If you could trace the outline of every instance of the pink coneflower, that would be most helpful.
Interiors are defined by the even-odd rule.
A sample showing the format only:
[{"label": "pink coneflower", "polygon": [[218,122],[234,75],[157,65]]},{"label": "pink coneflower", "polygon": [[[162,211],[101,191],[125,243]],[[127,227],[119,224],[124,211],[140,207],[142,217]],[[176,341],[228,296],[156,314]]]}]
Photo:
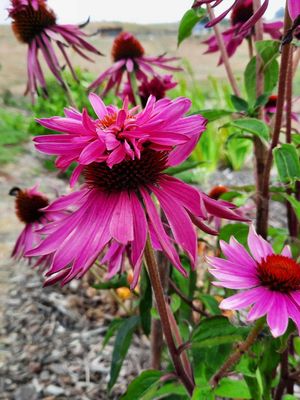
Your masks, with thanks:
[{"label": "pink coneflower", "polygon": [[56,23],[56,17],[53,11],[47,5],[46,0],[11,0],[11,6],[9,9],[9,15],[12,19],[12,28],[16,36],[19,41],[28,45],[27,65],[28,75],[28,80],[26,92],[31,94],[32,98],[40,86],[45,95],[47,94],[46,83],[43,72],[41,68],[38,56],[40,50],[50,70],[61,85],[65,87],[61,72],[61,68],[53,45],[56,44],[70,69],[73,76],[77,79],[70,60],[66,52],[66,47],[72,47],[72,49],[83,57],[91,61],[83,51],[91,52],[95,54],[101,54],[96,48],[83,39],[85,35],[78,26],[72,25],[60,25]]},{"label": "pink coneflower", "polygon": [[25,226],[18,239],[12,252],[12,257],[19,259],[23,257],[25,253],[35,247],[40,241],[40,236],[35,231],[42,226],[45,221],[45,213],[42,209],[49,205],[49,201],[45,195],[37,190],[35,186],[31,188],[22,190],[16,187],[12,188],[8,194],[12,195],[16,197],[15,203],[16,213],[20,221],[25,224]]},{"label": "pink coneflower", "polygon": [[[275,114],[276,113],[277,101],[278,96],[276,95],[271,95],[268,100],[264,107],[264,111],[265,113],[264,117],[266,122],[269,123],[270,123],[271,119]],[[299,120],[297,115],[294,111],[293,113],[292,111],[291,116],[294,121],[298,121]],[[297,98],[293,100],[295,101],[294,102],[298,100],[298,98]]]},{"label": "pink coneflower", "polygon": [[220,243],[223,254],[227,258],[209,257],[208,261],[211,266],[210,273],[219,280],[214,285],[232,289],[248,289],[223,300],[220,305],[221,309],[238,310],[252,306],[246,319],[251,322],[267,314],[267,322],[274,337],[280,336],[286,331],[289,317],[293,320],[300,333],[300,265],[293,260],[289,246],[285,246],[281,254],[275,254],[270,244],[255,232],[255,228],[251,226],[248,237],[248,245],[252,255],[247,252],[243,246],[232,237],[229,244],[222,241]]},{"label": "pink coneflower", "polygon": [[[184,116],[191,106],[191,102],[184,98],[173,100],[164,99],[157,101],[151,95],[144,110],[138,113],[136,107],[129,111],[126,101],[121,111],[112,106],[106,107],[99,97],[93,94],[89,97],[99,120],[93,120],[85,114],[69,114],[68,118],[60,118],[53,123],[53,119],[43,120],[42,124],[67,133],[63,135],[53,135],[36,139],[37,147],[51,154],[59,154],[64,164],[75,160],[79,163],[85,183],[80,190],[55,201],[47,208],[48,213],[69,208],[75,211],[61,221],[47,225],[41,232],[47,236],[36,249],[27,253],[29,256],[44,255],[54,252],[53,263],[47,274],[50,278],[50,284],[61,279],[63,284],[74,278],[80,278],[93,264],[101,256],[100,262],[109,264],[109,276],[120,271],[124,252],[130,247],[129,252],[134,271],[133,288],[136,284],[139,276],[146,239],[149,235],[155,247],[159,246],[177,269],[186,276],[186,272],[175,248],[175,243],[188,255],[192,266],[195,265],[197,250],[197,237],[194,225],[209,230],[203,222],[211,214],[229,219],[241,219],[238,215],[226,205],[210,198],[196,189],[175,178],[165,174],[164,170],[170,166],[179,164],[190,155],[205,128],[206,121],[201,115]],[[162,222],[157,206],[158,202],[166,217],[166,224]]]},{"label": "pink coneflower", "polygon": [[165,70],[174,71],[180,71],[181,68],[170,66],[168,63],[179,59],[176,57],[166,57],[163,55],[154,57],[146,56],[144,49],[139,41],[130,33],[124,32],[118,35],[113,44],[112,53],[113,65],[105,71],[90,85],[89,89],[96,89],[106,80],[108,80],[105,88],[102,93],[102,96],[106,95],[114,86],[117,95],[120,93],[120,86],[124,75],[126,76],[127,82],[126,82],[130,89],[131,94],[130,98],[134,98],[134,89],[132,81],[132,74],[134,74],[134,78],[142,82],[148,80],[148,75],[153,76],[157,75],[154,68],[158,67]]},{"label": "pink coneflower", "polygon": [[[238,29],[243,30],[247,30],[253,27],[258,20],[258,19],[262,17],[267,9],[269,2],[268,0],[265,0],[259,9],[254,14],[252,13],[251,17],[243,21],[241,25]],[[211,27],[215,25],[225,18],[231,10],[238,9],[236,8],[242,7],[243,9],[243,4],[247,2],[244,0],[234,0],[230,6],[225,11],[215,18],[207,23],[205,27]],[[223,2],[223,0],[195,0],[192,8],[197,8],[208,4],[213,7],[217,6]]]},{"label": "pink coneflower", "polygon": [[[229,57],[231,57],[236,51],[245,38],[250,38],[254,32],[251,26],[246,29],[244,24],[253,17],[253,0],[243,0],[243,2],[238,2],[232,9],[231,18],[230,16],[231,27],[223,32],[222,33],[223,38],[227,51]],[[280,40],[282,36],[281,29],[284,24],[280,21],[277,22],[263,23],[264,32],[269,34],[274,39]],[[205,53],[210,53],[217,52],[219,49],[218,43],[214,34],[202,43],[208,44],[208,49]],[[222,64],[222,58],[220,58],[219,64]]]}]

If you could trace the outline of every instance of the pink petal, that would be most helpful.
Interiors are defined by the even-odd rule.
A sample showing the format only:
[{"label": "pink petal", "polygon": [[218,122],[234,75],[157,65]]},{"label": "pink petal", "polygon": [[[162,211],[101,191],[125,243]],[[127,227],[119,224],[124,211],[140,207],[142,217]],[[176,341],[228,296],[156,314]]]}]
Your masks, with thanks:
[{"label": "pink petal", "polygon": [[255,302],[257,298],[257,296],[261,296],[262,294],[263,289],[261,288],[254,288],[247,291],[233,295],[226,299],[225,299],[220,303],[219,307],[222,309],[235,310],[239,310],[245,308],[249,306]]},{"label": "pink petal", "polygon": [[278,292],[273,292],[273,302],[267,314],[267,324],[269,325],[271,332],[274,337],[278,337],[284,334],[287,328],[288,324],[288,315],[285,297],[284,295]]},{"label": "pink petal", "polygon": [[110,224],[110,232],[113,238],[120,243],[125,244],[134,239],[133,224],[133,212],[131,204],[131,200],[129,195],[127,191],[124,191],[119,194],[119,199],[114,211]]},{"label": "pink petal", "polygon": [[89,100],[96,114],[100,120],[104,118],[107,113],[107,111],[106,107],[104,103],[100,97],[94,93],[90,93],[89,96]]},{"label": "pink petal", "polygon": [[145,212],[140,202],[135,193],[131,193],[131,199],[133,215],[133,219],[134,239],[131,246],[131,259],[134,269],[133,280],[131,284],[131,289],[134,289],[137,284],[139,277],[142,264],[142,259],[146,242],[147,236],[147,223],[146,219]]},{"label": "pink petal", "polygon": [[269,255],[274,254],[273,250],[270,244],[260,236],[257,234],[253,225],[250,226],[248,237],[248,245],[251,252],[254,258],[257,262],[259,262],[263,259],[264,259]]}]

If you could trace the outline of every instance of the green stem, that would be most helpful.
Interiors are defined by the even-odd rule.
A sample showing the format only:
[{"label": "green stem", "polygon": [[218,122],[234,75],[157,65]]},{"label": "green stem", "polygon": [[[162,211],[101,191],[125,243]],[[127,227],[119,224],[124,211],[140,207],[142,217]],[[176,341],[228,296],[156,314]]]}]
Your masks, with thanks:
[{"label": "green stem", "polygon": [[219,382],[234,365],[239,361],[243,354],[247,352],[256,340],[259,334],[262,330],[264,325],[264,319],[258,320],[249,333],[247,339],[242,343],[238,345],[236,349],[219,370],[215,373],[211,379],[210,383],[213,388],[217,386]]},{"label": "green stem", "polygon": [[167,308],[163,291],[159,274],[158,266],[156,260],[149,236],[147,240],[144,254],[149,276],[156,301],[157,309],[160,316],[162,328],[165,338],[171,357],[172,361],[178,377],[182,382],[186,388],[189,394],[192,396],[194,390],[195,384],[192,377],[188,375],[184,368],[174,340],[172,331],[169,319],[168,314]]}]

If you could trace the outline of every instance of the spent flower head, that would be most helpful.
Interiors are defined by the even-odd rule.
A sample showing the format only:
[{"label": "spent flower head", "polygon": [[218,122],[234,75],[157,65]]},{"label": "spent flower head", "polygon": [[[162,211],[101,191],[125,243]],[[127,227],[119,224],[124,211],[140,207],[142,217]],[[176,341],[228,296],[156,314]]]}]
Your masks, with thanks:
[{"label": "spent flower head", "polygon": [[119,90],[125,75],[126,90],[130,100],[134,100],[136,94],[133,80],[136,80],[141,83],[148,82],[149,78],[157,76],[157,72],[155,70],[157,67],[168,71],[179,71],[182,69],[169,65],[170,62],[178,60],[178,57],[165,57],[164,55],[154,56],[149,56],[145,55],[145,51],[142,45],[134,35],[128,32],[121,32],[116,38],[113,43],[111,55],[112,55],[113,65],[105,71],[90,85],[89,89],[96,90],[104,82],[107,80],[106,86],[102,92],[102,96],[106,95],[114,87],[117,95],[122,95],[122,90]]},{"label": "spent flower head", "polygon": [[55,49],[56,44],[66,63],[75,79],[77,78],[66,50],[69,46],[81,56],[91,61],[85,52],[91,52],[95,54],[101,54],[96,48],[87,42],[84,38],[86,36],[79,26],[67,24],[63,25],[57,23],[55,14],[48,6],[46,0],[11,0],[11,6],[8,10],[9,16],[12,20],[12,28],[18,40],[28,46],[27,63],[28,79],[26,93],[30,93],[33,100],[35,94],[40,86],[44,94],[47,94],[46,82],[44,74],[40,64],[39,53],[41,53],[48,67],[59,83],[65,88],[65,84],[61,72],[61,67]]}]

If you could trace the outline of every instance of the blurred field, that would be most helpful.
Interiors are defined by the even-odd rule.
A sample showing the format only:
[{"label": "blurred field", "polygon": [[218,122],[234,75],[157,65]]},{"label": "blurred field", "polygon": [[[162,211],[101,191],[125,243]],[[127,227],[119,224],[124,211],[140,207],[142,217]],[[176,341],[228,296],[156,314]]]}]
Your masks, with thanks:
[{"label": "blurred field", "polygon": [[[208,75],[225,78],[224,68],[220,67],[216,67],[218,60],[218,55],[203,55],[206,47],[200,43],[204,39],[194,37],[182,43],[181,47],[177,50],[176,25],[153,26],[125,24],[122,29],[131,31],[137,35],[145,48],[147,54],[152,55],[158,55],[166,52],[170,55],[175,55],[189,61],[197,79],[204,82]],[[22,94],[24,90],[27,77],[26,74],[26,46],[17,41],[12,32],[10,26],[0,26],[0,96],[4,92],[8,90],[15,94]],[[75,66],[79,66],[84,69],[87,69],[95,75],[99,74],[110,65],[111,59],[109,54],[114,37],[101,37],[98,35],[90,38],[90,42],[107,56],[103,57],[95,57],[95,63],[93,64],[80,58],[76,53],[71,54],[71,58]],[[248,60],[246,46],[239,49],[238,53],[234,60],[233,65],[234,70],[239,76]],[[93,33],[104,24],[93,23],[85,28],[86,33]]]}]

